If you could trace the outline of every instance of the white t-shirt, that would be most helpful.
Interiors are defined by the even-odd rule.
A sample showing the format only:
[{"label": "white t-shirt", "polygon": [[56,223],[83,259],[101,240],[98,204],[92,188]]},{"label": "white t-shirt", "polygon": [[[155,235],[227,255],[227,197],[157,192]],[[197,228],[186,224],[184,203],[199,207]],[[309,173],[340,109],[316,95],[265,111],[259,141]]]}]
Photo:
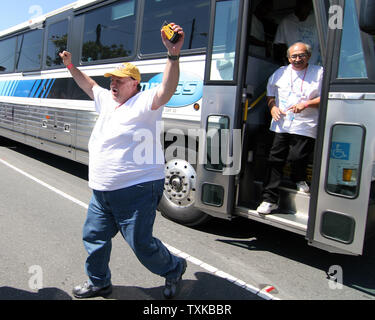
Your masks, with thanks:
[{"label": "white t-shirt", "polygon": [[[267,89],[267,96],[271,96],[275,97],[277,106],[284,111],[291,106],[297,103],[313,99],[320,96],[323,76],[323,67],[309,64],[306,69],[299,71],[293,70],[291,63],[287,66],[284,66],[275,71],[268,80]],[[287,123],[286,116],[282,116],[279,121],[272,120],[270,130],[279,133],[291,133],[316,138],[317,125],[318,123],[319,108],[310,108],[308,107],[301,112],[293,114],[294,118],[291,122]]]},{"label": "white t-shirt", "polygon": [[164,178],[164,157],[160,140],[160,124],[163,106],[156,110],[151,110],[153,99],[157,90],[157,87],[137,94],[120,106],[113,99],[110,91],[99,86],[94,86],[93,91],[96,111],[100,114],[89,139],[89,187],[95,190],[104,191],[116,190],[145,182]]},{"label": "white t-shirt", "polygon": [[275,34],[274,43],[279,43],[286,44],[288,48],[292,45],[297,42],[301,42],[306,43],[310,45],[312,49],[312,55],[308,63],[318,65],[316,64],[321,64],[321,57],[320,53],[318,37],[314,14],[310,14],[305,21],[300,21],[297,16],[293,13],[285,17],[280,23]]}]

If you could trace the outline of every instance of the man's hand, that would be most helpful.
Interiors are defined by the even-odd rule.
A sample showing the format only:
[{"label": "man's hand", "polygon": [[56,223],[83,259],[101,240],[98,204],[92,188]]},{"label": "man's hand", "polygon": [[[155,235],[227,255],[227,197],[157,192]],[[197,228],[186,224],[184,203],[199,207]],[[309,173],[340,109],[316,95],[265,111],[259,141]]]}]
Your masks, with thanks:
[{"label": "man's hand", "polygon": [[281,110],[276,104],[276,100],[274,96],[267,96],[267,104],[270,110],[271,115],[274,121],[278,121],[282,118],[281,117],[286,115],[286,113]]},{"label": "man's hand", "polygon": [[59,55],[63,61],[64,65],[69,69],[69,71],[79,87],[92,99],[94,99],[93,88],[93,87],[97,85],[97,84],[93,79],[82,72],[77,68],[75,68],[72,64],[72,57],[71,53],[67,51],[63,51],[62,53],[59,53]]},{"label": "man's hand", "polygon": [[305,108],[306,110],[306,106],[305,104],[300,102],[301,103],[298,103],[289,107],[287,111],[291,110],[294,113],[299,113],[303,111]]},{"label": "man's hand", "polygon": [[67,66],[71,64],[72,62],[72,57],[71,53],[67,51],[63,51],[62,53],[59,53],[59,55],[63,61],[64,65]]},{"label": "man's hand", "polygon": [[184,42],[184,36],[185,36],[182,28],[174,23],[170,23],[171,26],[173,31],[179,34],[180,37],[176,43],[173,43],[168,40],[164,31],[162,29],[161,31],[161,35],[162,41],[167,50],[170,55],[179,55]]},{"label": "man's hand", "polygon": [[278,121],[282,118],[281,117],[286,115],[287,114],[280,109],[280,108],[275,105],[271,108],[271,115],[274,121]]}]

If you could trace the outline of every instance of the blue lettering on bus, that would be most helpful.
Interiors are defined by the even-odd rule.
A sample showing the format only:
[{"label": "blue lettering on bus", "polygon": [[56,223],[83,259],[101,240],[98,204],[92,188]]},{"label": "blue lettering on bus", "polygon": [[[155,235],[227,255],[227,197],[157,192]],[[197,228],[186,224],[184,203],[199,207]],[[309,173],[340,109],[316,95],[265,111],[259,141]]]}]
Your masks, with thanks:
[{"label": "blue lettering on bus", "polygon": [[[179,82],[175,93],[167,104],[166,107],[180,107],[192,104],[198,101],[202,98],[203,92],[203,81],[197,76],[190,73],[181,72]],[[142,90],[150,89],[160,84],[162,81],[163,74],[161,73],[153,77],[147,82],[141,82]]]}]

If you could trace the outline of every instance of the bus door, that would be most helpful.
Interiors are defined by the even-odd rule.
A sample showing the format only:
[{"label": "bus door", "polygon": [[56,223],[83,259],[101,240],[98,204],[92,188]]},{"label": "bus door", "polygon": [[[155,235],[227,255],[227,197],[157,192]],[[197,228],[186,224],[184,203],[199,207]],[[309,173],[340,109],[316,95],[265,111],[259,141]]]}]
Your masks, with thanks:
[{"label": "bus door", "polygon": [[315,151],[307,236],[309,243],[315,246],[334,252],[353,254],[362,254],[365,237],[370,234],[373,228],[374,214],[374,203],[372,186],[374,179],[375,131],[374,121],[375,117],[375,69],[374,40],[371,36],[360,31],[358,21],[359,1],[351,0],[341,1],[331,1],[328,20],[328,36],[323,85],[320,107],[320,116],[318,134]]},{"label": "bus door", "polygon": [[246,51],[239,48],[245,48],[247,33],[247,25],[249,0],[218,0],[211,2],[211,20],[209,41],[207,53],[205,73],[205,82],[202,106],[200,143],[197,164],[197,175],[198,179],[196,186],[197,195],[195,205],[200,210],[214,216],[225,218],[230,216],[234,205],[235,185],[235,177],[239,173],[242,143],[241,130],[241,120],[243,103],[242,98],[242,91],[246,66]]}]

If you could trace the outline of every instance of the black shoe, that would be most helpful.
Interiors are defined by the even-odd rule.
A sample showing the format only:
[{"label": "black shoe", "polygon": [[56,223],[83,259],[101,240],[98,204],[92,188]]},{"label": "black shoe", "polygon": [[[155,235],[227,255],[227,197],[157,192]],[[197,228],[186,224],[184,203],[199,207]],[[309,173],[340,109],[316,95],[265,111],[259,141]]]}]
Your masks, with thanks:
[{"label": "black shoe", "polygon": [[75,298],[88,298],[100,296],[105,296],[109,295],[112,291],[112,286],[111,284],[105,287],[99,287],[91,285],[87,280],[83,285],[76,286],[73,290],[72,292]]},{"label": "black shoe", "polygon": [[185,259],[183,259],[182,264],[182,270],[180,274],[177,278],[173,279],[166,279],[165,286],[163,292],[164,297],[167,299],[171,299],[172,298],[176,295],[178,287],[181,281],[182,277],[182,276],[185,272],[187,267],[187,263]]}]

